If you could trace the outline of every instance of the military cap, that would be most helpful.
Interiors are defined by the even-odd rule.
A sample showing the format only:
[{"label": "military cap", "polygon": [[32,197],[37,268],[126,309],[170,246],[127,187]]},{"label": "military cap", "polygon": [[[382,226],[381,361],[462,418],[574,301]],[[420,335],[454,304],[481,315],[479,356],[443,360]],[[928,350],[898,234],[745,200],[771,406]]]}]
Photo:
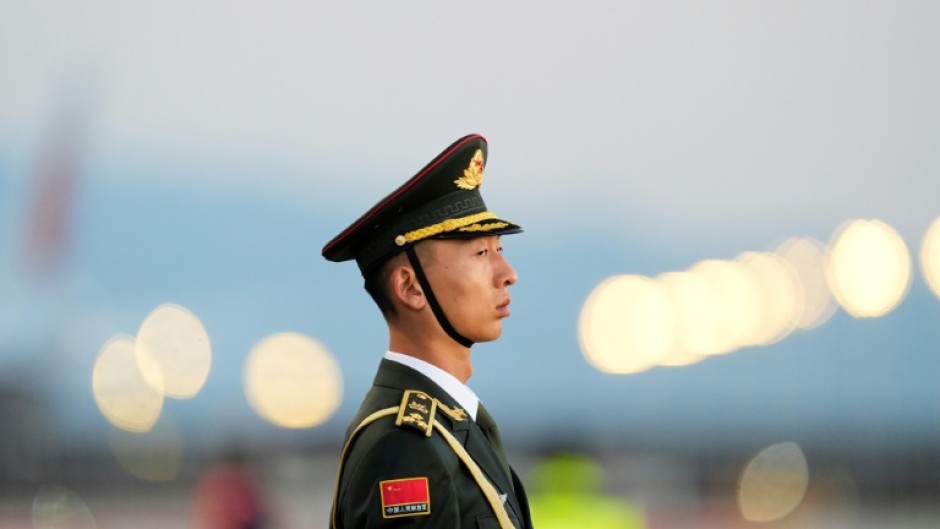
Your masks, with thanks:
[{"label": "military cap", "polygon": [[322,254],[327,260],[338,262],[355,259],[364,276],[391,257],[428,238],[464,238],[515,233],[522,231],[518,225],[503,219],[487,209],[480,191],[487,155],[487,142],[481,135],[473,134],[459,139],[443,151],[415,175],[380,201],[323,247]]}]

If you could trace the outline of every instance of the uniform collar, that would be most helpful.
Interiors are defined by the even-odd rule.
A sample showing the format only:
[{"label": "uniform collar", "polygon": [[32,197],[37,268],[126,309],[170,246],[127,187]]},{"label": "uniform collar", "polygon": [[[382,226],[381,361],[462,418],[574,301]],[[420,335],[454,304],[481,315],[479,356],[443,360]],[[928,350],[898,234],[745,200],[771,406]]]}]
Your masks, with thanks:
[{"label": "uniform collar", "polygon": [[388,351],[385,355],[385,359],[407,366],[426,376],[439,386],[475,421],[479,404],[479,399],[471,389],[449,373],[433,365],[415,357],[399,353]]}]

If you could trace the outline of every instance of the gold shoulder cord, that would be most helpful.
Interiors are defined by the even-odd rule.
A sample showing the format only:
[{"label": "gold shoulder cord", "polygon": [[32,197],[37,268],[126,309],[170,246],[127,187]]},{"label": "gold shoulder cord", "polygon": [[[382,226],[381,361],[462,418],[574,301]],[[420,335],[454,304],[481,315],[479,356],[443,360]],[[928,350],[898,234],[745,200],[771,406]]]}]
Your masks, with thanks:
[{"label": "gold shoulder cord", "polygon": [[434,427],[444,438],[471,473],[490,504],[502,529],[514,529],[504,505],[500,500],[496,489],[484,476],[476,463],[454,436],[441,425],[438,420],[434,420]]},{"label": "gold shoulder cord", "polygon": [[336,529],[336,515],[341,473],[345,459],[346,453],[352,441],[359,432],[365,427],[379,419],[387,416],[397,414],[400,407],[390,407],[373,413],[364,419],[355,429],[345,444],[342,451],[334,489],[334,499],[332,509],[332,514],[331,529]]},{"label": "gold shoulder cord", "polygon": [[[509,517],[504,505],[500,500],[497,490],[485,477],[479,467],[455,437],[435,419],[432,427],[439,432],[469,471],[486,497],[492,508],[502,529],[515,529]],[[396,406],[377,411],[364,419],[355,429],[347,441],[341,453],[340,464],[337,474],[332,513],[332,528],[336,527],[336,515],[341,472],[345,459],[346,452],[355,436],[365,427],[379,419],[399,413],[400,406]]]}]

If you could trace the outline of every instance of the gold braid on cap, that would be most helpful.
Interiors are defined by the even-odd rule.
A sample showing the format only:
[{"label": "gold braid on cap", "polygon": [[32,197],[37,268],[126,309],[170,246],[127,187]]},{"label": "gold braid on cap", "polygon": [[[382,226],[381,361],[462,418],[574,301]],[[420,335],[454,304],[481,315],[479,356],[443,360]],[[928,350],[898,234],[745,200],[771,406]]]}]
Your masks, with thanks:
[{"label": "gold braid on cap", "polygon": [[399,246],[403,246],[408,243],[416,242],[439,234],[453,231],[482,221],[496,218],[496,214],[488,211],[459,218],[447,219],[439,223],[408,232],[395,238],[395,244]]},{"label": "gold braid on cap", "polygon": [[474,224],[467,226],[459,228],[458,231],[463,232],[483,232],[490,231],[507,227],[510,224],[503,222],[494,222],[496,223],[484,224]]}]

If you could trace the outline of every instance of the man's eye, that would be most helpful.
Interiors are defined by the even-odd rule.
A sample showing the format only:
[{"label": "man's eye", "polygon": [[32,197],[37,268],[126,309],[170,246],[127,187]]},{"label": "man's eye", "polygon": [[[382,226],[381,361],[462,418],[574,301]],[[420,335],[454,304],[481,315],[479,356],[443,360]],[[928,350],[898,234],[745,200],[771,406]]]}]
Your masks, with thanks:
[{"label": "man's eye", "polygon": [[504,250],[502,246],[500,246],[497,248],[497,252],[499,253],[503,253]]},{"label": "man's eye", "polygon": [[478,257],[479,256],[484,256],[488,254],[488,249],[483,249],[477,252]]}]

